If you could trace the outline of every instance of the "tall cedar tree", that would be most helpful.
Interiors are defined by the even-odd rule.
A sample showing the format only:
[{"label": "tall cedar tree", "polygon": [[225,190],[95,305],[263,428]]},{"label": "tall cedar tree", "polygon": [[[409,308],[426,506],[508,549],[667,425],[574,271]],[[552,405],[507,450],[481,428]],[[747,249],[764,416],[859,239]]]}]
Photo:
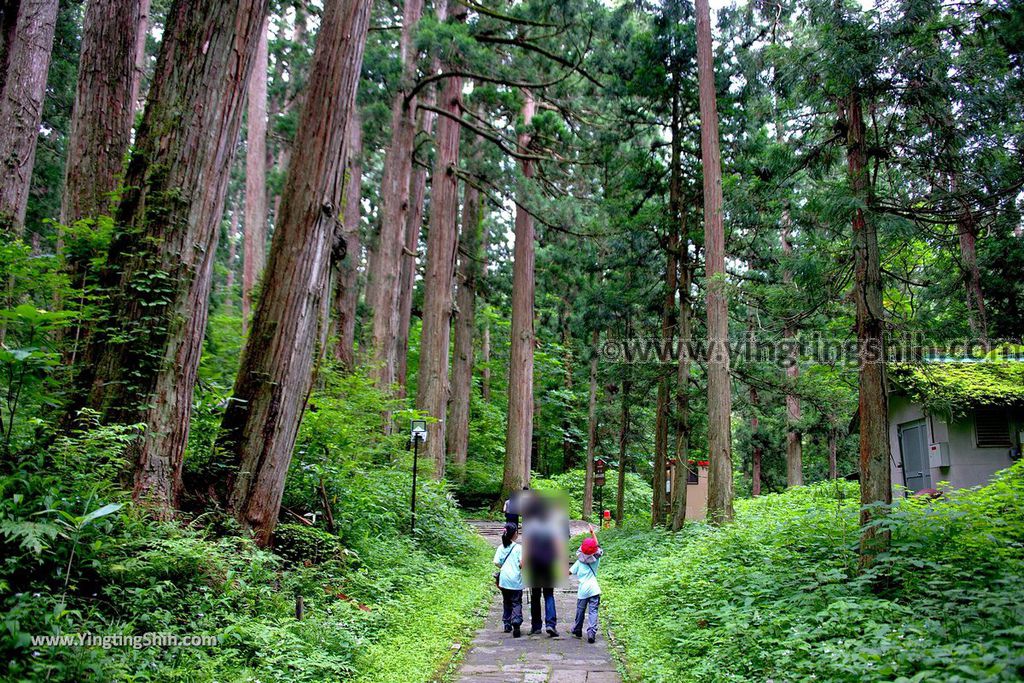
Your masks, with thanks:
[{"label": "tall cedar tree", "polygon": [[452,398],[450,406],[448,438],[448,448],[453,464],[457,466],[458,472],[462,473],[467,462],[470,413],[470,399],[472,391],[472,373],[474,362],[474,337],[476,302],[476,291],[479,275],[481,232],[482,223],[480,191],[469,182],[464,182],[463,187],[463,207],[460,237],[458,275],[452,375]]},{"label": "tall cedar tree", "polygon": [[701,130],[701,151],[703,172],[706,267],[708,355],[707,363],[708,441],[709,469],[707,516],[713,522],[730,521],[733,515],[731,444],[731,400],[730,361],[728,353],[728,306],[725,277],[725,253],[720,149],[709,4],[707,0],[696,0],[697,28],[697,51]]},{"label": "tall cedar tree", "polygon": [[852,218],[854,258],[854,299],[856,307],[856,325],[859,355],[859,399],[860,441],[859,454],[863,533],[861,541],[861,562],[866,565],[887,545],[887,536],[870,524],[878,515],[877,504],[889,505],[892,501],[887,399],[885,381],[884,315],[880,253],[876,223],[865,215],[863,207],[871,205],[866,131],[860,90],[854,85],[843,103],[843,116],[845,120],[848,179],[853,196],[859,201]]},{"label": "tall cedar tree", "polygon": [[87,346],[78,380],[81,394],[71,408],[84,404],[99,411],[104,421],[146,425],[144,437],[136,443],[135,499],[150,502],[161,516],[172,513],[180,489],[182,460],[188,438],[192,401],[207,318],[216,243],[244,102],[245,90],[267,8],[267,0],[230,0],[216,4],[191,0],[175,0],[168,13],[161,47],[137,143],[126,173],[126,191],[115,216],[116,226],[101,283],[110,294],[102,301],[102,320]]},{"label": "tall cedar tree", "polygon": [[597,403],[598,361],[597,349],[600,339],[600,333],[596,329],[592,331],[589,367],[588,416],[588,430],[587,453],[585,467],[584,496],[582,503],[582,517],[586,522],[591,519],[593,512],[595,465],[598,437]]},{"label": "tall cedar tree", "polygon": [[345,174],[346,130],[351,123],[369,23],[371,0],[332,0],[326,3],[315,52],[306,97],[295,139],[296,150],[316,150],[291,158],[261,295],[242,358],[231,401],[223,419],[219,444],[239,464],[228,503],[241,524],[253,530],[257,543],[268,544],[276,524],[299,424],[312,384],[314,364],[326,341],[332,263],[344,258],[341,212]]},{"label": "tall cedar tree", "polygon": [[[397,322],[395,348],[395,380],[398,385],[398,395],[403,398],[407,396],[408,374],[409,335],[411,325],[415,275],[417,270],[418,251],[423,225],[424,202],[426,193],[427,169],[424,164],[417,164],[412,177],[404,247],[402,256],[399,283]],[[420,109],[418,136],[431,138],[436,113],[430,110]],[[436,103],[435,89],[430,86],[423,98],[425,105],[433,107]],[[433,69],[431,73],[436,73],[439,69]]]},{"label": "tall cedar tree", "polygon": [[[452,308],[452,290],[458,242],[458,165],[459,155],[462,78],[453,75],[444,81],[439,103],[443,115],[438,118],[436,159],[432,176],[426,271],[424,277],[424,301],[416,407],[436,419],[428,425],[427,456],[433,461],[433,476],[440,479],[445,475],[447,409],[449,397],[449,363]],[[464,5],[454,4],[448,21],[457,23],[466,21],[467,11]]]},{"label": "tall cedar tree", "polygon": [[269,19],[262,29],[253,69],[247,87],[247,121],[246,144],[243,274],[242,295],[242,329],[246,331],[252,313],[254,292],[265,265],[265,258],[267,223],[267,195],[266,178],[267,156],[267,103],[268,39]]},{"label": "tall cedar tree", "polygon": [[396,332],[398,324],[398,301],[402,254],[406,231],[416,126],[416,97],[410,94],[416,74],[417,52],[413,43],[414,32],[422,14],[424,0],[406,0],[399,46],[402,68],[402,79],[394,94],[391,115],[391,141],[386,151],[381,190],[380,229],[368,279],[366,300],[373,312],[370,346],[373,376],[379,388],[388,389],[395,379]]},{"label": "tall cedar tree", "polygon": [[358,110],[354,109],[348,125],[349,144],[346,153],[347,173],[345,184],[345,193],[343,219],[344,227],[343,237],[346,245],[346,258],[337,265],[334,280],[334,311],[336,323],[334,356],[346,371],[352,371],[355,366],[354,347],[355,327],[359,289],[358,284],[358,268],[360,256],[360,229],[363,150],[362,139],[362,124]]},{"label": "tall cedar tree", "polygon": [[[533,215],[517,200],[515,219],[513,261],[512,303],[508,383],[508,419],[502,490],[502,496],[506,497],[529,483],[534,409],[533,382],[535,334],[534,325],[535,266],[535,235]],[[527,155],[532,139],[530,128],[537,107],[531,92],[524,90],[524,101],[522,109],[522,124],[524,128],[518,140],[520,152]],[[534,161],[524,156],[521,160],[522,177],[527,184],[534,175]]]},{"label": "tall cedar tree", "polygon": [[61,222],[67,226],[80,219],[109,213],[113,196],[124,169],[124,159],[130,144],[140,70],[140,42],[145,40],[149,0],[93,0],[87,4],[83,23],[80,63],[68,143]]},{"label": "tall cedar tree", "polygon": [[59,4],[57,0],[7,0],[0,9],[0,123],[0,232],[16,235],[23,233],[33,166],[43,109],[43,103]]}]

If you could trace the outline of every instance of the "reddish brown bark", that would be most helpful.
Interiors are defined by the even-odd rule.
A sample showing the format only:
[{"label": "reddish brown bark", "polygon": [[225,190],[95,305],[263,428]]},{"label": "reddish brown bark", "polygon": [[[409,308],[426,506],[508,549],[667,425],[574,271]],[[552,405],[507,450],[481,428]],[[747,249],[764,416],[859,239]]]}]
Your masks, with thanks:
[{"label": "reddish brown bark", "polygon": [[828,450],[828,477],[831,481],[838,477],[837,464],[837,447],[838,433],[832,428],[828,434],[828,440],[827,444]]},{"label": "reddish brown bark", "polygon": [[111,213],[112,198],[124,169],[124,158],[130,143],[139,73],[139,42],[147,30],[148,0],[93,0],[87,4],[83,22],[81,52],[75,98],[69,133],[61,216],[61,223],[68,226],[80,219]]},{"label": "reddish brown bark", "polygon": [[305,102],[296,135],[296,148],[318,152],[295,155],[291,161],[265,276],[265,284],[244,350],[233,397],[224,416],[219,446],[239,464],[229,504],[242,525],[252,529],[259,544],[267,545],[276,524],[298,427],[312,384],[312,367],[325,341],[330,292],[329,279],[332,261],[340,257],[339,211],[342,206],[347,126],[353,113],[369,20],[371,0],[334,0],[326,3],[315,52]]},{"label": "reddish brown bark", "polygon": [[[786,454],[787,487],[799,486],[803,484],[802,469],[802,435],[797,428],[801,417],[801,407],[799,398],[794,392],[799,376],[798,351],[796,343],[792,343],[788,353],[786,370],[787,382],[787,390],[785,399],[787,412]],[[786,265],[783,270],[783,284],[789,287],[793,287],[793,274],[788,264],[792,254],[792,246],[790,239],[791,218],[788,205],[783,209],[780,241]],[[795,341],[795,330],[788,318],[782,334],[785,339]]]},{"label": "reddish brown bark", "polygon": [[688,492],[689,462],[690,412],[689,390],[691,359],[689,353],[689,345],[691,341],[691,313],[690,293],[692,282],[692,272],[689,256],[689,239],[685,222],[682,222],[682,239],[680,247],[679,308],[679,351],[676,393],[676,454],[677,464],[673,486],[673,507],[672,530],[679,531],[685,523]]},{"label": "reddish brown bark", "polygon": [[973,213],[970,209],[965,207],[958,218],[959,243],[962,265],[965,275],[965,281],[967,296],[968,323],[972,333],[976,340],[986,345],[988,344],[988,331],[987,316],[984,296],[981,284],[980,270],[977,261],[977,250],[976,243],[978,235],[978,227]]},{"label": "reddish brown bark", "polygon": [[599,330],[593,330],[591,340],[591,355],[589,363],[588,425],[588,440],[585,470],[585,481],[584,496],[582,504],[582,516],[584,520],[589,521],[593,513],[595,466],[598,433],[597,414],[596,406],[597,401],[598,346],[600,339]]},{"label": "reddish brown bark", "polygon": [[703,170],[708,344],[707,380],[708,386],[708,444],[709,464],[707,517],[712,523],[730,521],[733,516],[731,441],[731,407],[730,362],[728,351],[728,306],[725,277],[725,253],[720,151],[709,6],[708,0],[696,0],[697,28],[697,51],[701,128],[701,145]]},{"label": "reddish brown bark", "polygon": [[182,458],[188,436],[193,391],[207,319],[214,255],[235,144],[239,130],[245,88],[267,6],[266,0],[232,0],[213,5],[195,0],[177,0],[168,12],[161,49],[135,149],[126,174],[126,191],[115,216],[116,226],[101,284],[112,292],[104,301],[103,321],[91,337],[79,379],[85,404],[99,411],[105,421],[146,424],[146,432],[136,447],[135,499],[151,503],[160,515],[171,514],[180,487]]},{"label": "reddish brown bark", "polygon": [[[887,536],[868,525],[882,513],[872,505],[892,503],[884,345],[884,315],[879,244],[876,224],[867,219],[862,208],[857,207],[852,218],[854,259],[854,299],[856,307],[856,326],[859,351],[859,397],[860,445],[861,525],[866,528],[861,539],[861,562],[867,566],[887,544]],[[844,101],[847,127],[846,148],[850,190],[862,205],[870,205],[870,182],[867,165],[867,142],[860,94],[855,88]]]},{"label": "reddish brown bark", "polygon": [[242,296],[242,321],[243,333],[247,331],[252,312],[254,291],[265,266],[265,249],[267,229],[267,188],[266,184],[268,35],[269,24],[265,22],[261,34],[252,72],[247,85],[247,118],[244,245]]},{"label": "reddish brown bark", "polygon": [[[628,456],[627,450],[629,441],[630,421],[631,380],[623,379],[621,383],[621,416],[619,438],[619,458],[617,472],[617,483],[615,517],[615,523],[617,527],[621,527],[624,520],[624,497],[626,464]],[[627,339],[629,325],[627,321]]]},{"label": "reddish brown bark", "polygon": [[401,257],[405,240],[413,159],[412,155],[416,128],[416,97],[407,97],[415,78],[417,55],[413,45],[413,33],[422,13],[423,0],[405,0],[399,49],[403,68],[402,82],[392,101],[391,122],[392,139],[385,155],[381,194],[380,229],[367,285],[367,302],[373,312],[370,345],[373,378],[379,387],[388,389],[395,380],[396,335],[398,324],[398,299],[401,271]]},{"label": "reddish brown bark", "polygon": [[0,231],[19,236],[23,232],[36,146],[40,128],[45,90],[58,9],[58,0],[10,0],[3,5],[3,37],[0,54],[0,137]]},{"label": "reddish brown bark", "polygon": [[489,318],[485,318],[483,325],[481,345],[481,362],[483,366],[481,381],[481,392],[482,398],[486,401],[491,401],[491,370],[490,366],[491,358],[491,334]]},{"label": "reddish brown bark", "polygon": [[763,451],[760,438],[759,429],[759,419],[757,415],[759,408],[759,397],[757,391],[754,387],[750,387],[749,393],[751,406],[754,412],[750,421],[753,446],[752,455],[752,496],[757,498],[761,493],[761,479],[762,459]]},{"label": "reddish brown bark", "polygon": [[237,246],[239,233],[240,215],[236,201],[229,211],[230,213],[229,226],[227,235],[228,239],[228,267],[225,285],[225,297],[228,303],[233,305],[234,289],[236,276],[237,258]]},{"label": "reddish brown bark", "polygon": [[[457,169],[459,154],[462,79],[456,76],[444,80],[439,105],[449,115],[438,117],[436,157],[431,183],[431,199],[427,246],[427,260],[424,278],[423,321],[420,348],[420,361],[417,382],[416,407],[436,420],[428,425],[427,456],[433,464],[433,476],[438,479],[445,476],[447,407],[450,392],[449,381],[449,359],[452,304],[452,290],[458,241],[458,182]],[[466,20],[466,6],[454,5],[450,21],[459,22]]]},{"label": "reddish brown bark", "polygon": [[344,190],[343,237],[346,249],[346,256],[343,262],[337,264],[335,278],[333,309],[336,317],[336,336],[334,356],[348,372],[355,368],[354,348],[355,328],[358,297],[358,269],[360,254],[360,231],[362,168],[362,125],[358,110],[354,109],[348,125],[347,169]]},{"label": "reddish brown bark", "polygon": [[[503,498],[529,484],[533,423],[533,371],[535,334],[534,330],[535,252],[534,217],[517,201],[514,233],[512,305],[510,344],[508,419],[502,490]],[[525,97],[522,112],[523,126],[530,126],[536,109],[532,93],[524,91]],[[521,162],[523,178],[530,179],[534,174],[533,162],[524,158]],[[519,149],[526,151],[532,141],[528,131],[519,136]]]},{"label": "reddish brown bark", "polygon": [[472,373],[474,362],[474,337],[477,288],[479,273],[482,217],[479,191],[469,183],[464,183],[463,209],[459,251],[458,280],[452,371],[451,375],[452,397],[449,410],[448,449],[452,462],[459,472],[463,472],[467,461]]},{"label": "reddish brown bark", "polygon": [[[398,298],[398,324],[395,343],[396,380],[399,396],[406,397],[408,389],[408,366],[409,334],[412,317],[412,306],[419,245],[423,224],[423,215],[427,172],[425,168],[418,166],[414,169],[410,191],[409,209],[405,235],[405,243],[401,260],[401,268]],[[419,134],[432,135],[433,125],[437,115],[432,111],[420,110]],[[436,99],[432,88],[424,98],[426,103],[433,106]]]}]

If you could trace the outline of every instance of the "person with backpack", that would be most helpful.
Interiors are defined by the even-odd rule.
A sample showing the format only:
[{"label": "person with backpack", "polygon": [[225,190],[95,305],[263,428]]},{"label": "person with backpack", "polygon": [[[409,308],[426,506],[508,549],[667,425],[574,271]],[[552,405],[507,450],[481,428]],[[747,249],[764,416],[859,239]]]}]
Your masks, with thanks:
[{"label": "person with backpack", "polygon": [[575,622],[572,631],[573,635],[578,638],[582,637],[584,619],[587,618],[587,643],[595,643],[598,626],[598,613],[601,595],[601,591],[597,578],[598,568],[603,551],[599,546],[593,526],[589,526],[590,537],[584,539],[577,554],[577,559],[570,569],[570,573],[577,576],[579,581],[577,606]]},{"label": "person with backpack", "polygon": [[[565,550],[562,525],[549,504],[540,497],[531,497],[523,511],[524,521],[524,546],[523,557],[530,589],[531,615],[531,635],[542,633],[542,626],[550,637],[558,637],[556,606],[554,596],[554,587],[565,571],[565,564],[559,571],[559,565],[563,561]],[[544,603],[544,618],[542,623],[540,603],[542,598]]]},{"label": "person with backpack", "polygon": [[495,574],[495,580],[502,594],[503,604],[502,620],[505,633],[511,632],[516,639],[521,636],[521,625],[523,621],[522,600],[524,586],[522,572],[522,546],[516,542],[518,527],[513,523],[506,523],[501,540],[503,545],[496,550],[493,562],[500,569]]}]

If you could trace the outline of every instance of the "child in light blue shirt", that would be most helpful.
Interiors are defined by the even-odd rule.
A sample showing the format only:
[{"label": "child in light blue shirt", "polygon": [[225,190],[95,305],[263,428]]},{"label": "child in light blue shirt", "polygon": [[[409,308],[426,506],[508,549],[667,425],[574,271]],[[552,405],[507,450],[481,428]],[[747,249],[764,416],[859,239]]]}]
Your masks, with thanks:
[{"label": "child in light blue shirt", "polygon": [[583,540],[575,562],[569,572],[577,577],[579,582],[576,617],[572,633],[578,638],[582,637],[583,622],[587,617],[587,639],[589,643],[595,643],[598,626],[598,613],[600,602],[601,590],[597,577],[600,561],[603,551],[599,546],[594,528],[590,525],[589,529],[590,537]]},{"label": "child in light blue shirt", "polygon": [[515,638],[521,637],[522,611],[522,598],[524,587],[522,572],[522,546],[516,542],[519,527],[514,523],[506,523],[502,538],[502,545],[496,549],[493,561],[495,566],[499,567],[496,577],[497,584],[502,594],[503,602],[503,612],[502,619],[505,633],[511,632]]}]

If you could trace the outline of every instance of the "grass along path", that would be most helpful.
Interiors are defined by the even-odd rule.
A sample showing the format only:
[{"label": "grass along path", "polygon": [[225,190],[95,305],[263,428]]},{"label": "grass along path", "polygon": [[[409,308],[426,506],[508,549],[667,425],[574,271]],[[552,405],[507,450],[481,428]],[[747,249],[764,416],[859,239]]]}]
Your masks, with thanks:
[{"label": "grass along path", "polygon": [[386,634],[361,651],[358,660],[358,668],[366,672],[353,679],[359,683],[415,683],[440,680],[451,663],[453,644],[467,639],[480,623],[480,611],[490,596],[491,572],[489,567],[492,549],[480,538],[474,550],[475,561],[467,563],[464,569],[427,576],[421,588],[387,605],[380,616],[386,622],[382,631]]}]

